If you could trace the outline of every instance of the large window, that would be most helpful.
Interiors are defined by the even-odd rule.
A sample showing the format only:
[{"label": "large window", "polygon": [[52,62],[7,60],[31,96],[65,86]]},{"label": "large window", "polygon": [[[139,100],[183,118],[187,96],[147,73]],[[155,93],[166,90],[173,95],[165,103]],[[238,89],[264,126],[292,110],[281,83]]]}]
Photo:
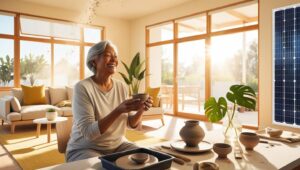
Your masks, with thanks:
[{"label": "large window", "polygon": [[0,90],[6,87],[18,87],[22,84],[29,85],[62,86],[69,85],[73,85],[78,81],[92,74],[84,65],[86,53],[91,46],[103,39],[104,32],[104,28],[95,26],[83,25],[71,22],[32,16],[22,15],[15,13],[0,13],[0,88]]},{"label": "large window", "polygon": [[3,87],[7,86],[11,87],[14,86],[14,47],[13,40],[9,39],[1,39],[0,37],[0,86]]},{"label": "large window", "polygon": [[[149,66],[147,80],[147,86],[161,86],[161,91],[162,101],[166,101],[165,97],[167,92],[171,107],[168,111],[180,116],[185,116],[189,118],[195,118],[204,119],[204,102],[211,96],[218,97],[225,96],[229,87],[234,84],[245,84],[251,86],[258,95],[258,30],[258,6],[256,1],[253,2],[243,3],[214,11],[205,11],[195,15],[172,20],[165,23],[161,23],[147,27],[146,36],[148,36],[146,44],[149,56],[147,61]],[[257,109],[253,111],[246,110],[243,108],[238,108],[240,119],[243,125],[258,126],[258,116]],[[170,50],[174,51],[166,53],[166,46],[171,46]],[[164,84],[162,80],[168,80],[168,84]],[[167,102],[163,103],[163,107],[167,108]],[[168,60],[163,59],[168,54]],[[166,88],[171,90],[166,92]],[[165,78],[160,80],[161,76]]]}]

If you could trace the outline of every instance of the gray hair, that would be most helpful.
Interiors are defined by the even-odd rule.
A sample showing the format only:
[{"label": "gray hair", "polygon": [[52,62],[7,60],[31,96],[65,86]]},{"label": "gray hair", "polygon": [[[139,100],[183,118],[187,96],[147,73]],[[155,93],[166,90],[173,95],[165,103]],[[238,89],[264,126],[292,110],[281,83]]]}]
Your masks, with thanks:
[{"label": "gray hair", "polygon": [[118,52],[116,47],[112,42],[105,40],[102,41],[92,46],[89,50],[87,56],[86,64],[90,71],[91,70],[95,75],[96,70],[93,64],[93,62],[98,56],[99,55],[103,54],[107,46],[111,46],[115,51],[117,55]]}]

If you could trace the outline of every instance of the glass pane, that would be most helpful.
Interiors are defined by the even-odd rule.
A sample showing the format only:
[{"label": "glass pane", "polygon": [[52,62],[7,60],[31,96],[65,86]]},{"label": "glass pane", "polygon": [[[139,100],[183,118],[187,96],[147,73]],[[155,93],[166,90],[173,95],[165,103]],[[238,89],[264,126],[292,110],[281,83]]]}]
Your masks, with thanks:
[{"label": "glass pane", "polygon": [[51,45],[47,43],[43,43],[27,41],[21,41],[21,58],[20,62],[21,68],[21,84],[34,86],[32,85],[41,85],[50,86],[51,84]]},{"label": "glass pane", "polygon": [[88,28],[84,28],[84,42],[94,43],[98,43],[101,39],[101,31],[100,29]]},{"label": "glass pane", "polygon": [[0,34],[5,34],[14,35],[14,17],[12,16],[0,15]]},{"label": "glass pane", "polygon": [[85,78],[92,76],[94,73],[90,71],[86,64],[87,55],[89,50],[91,47],[89,46],[85,46],[84,50],[85,52],[85,64],[84,62],[85,68],[84,66],[85,70]]},{"label": "glass pane", "polygon": [[4,39],[0,39],[0,87],[8,86],[13,87],[14,85],[14,80],[13,82],[14,76],[14,41],[12,40]]},{"label": "glass pane", "polygon": [[178,21],[178,33],[179,33],[178,37],[180,38],[184,37],[197,35],[201,34],[205,34],[206,32],[206,16],[198,16],[196,17],[187,19]]},{"label": "glass pane", "polygon": [[31,35],[36,36],[41,36],[52,37],[71,40],[80,40],[80,28],[78,24],[73,23],[54,20],[38,18],[39,17],[21,16],[20,20],[21,32],[23,34]]},{"label": "glass pane", "polygon": [[[236,84],[245,84],[251,86],[258,94],[258,55],[257,46],[258,34],[257,30],[253,31],[245,32],[234,34],[226,35],[222,36],[212,37],[211,50],[211,57],[212,55],[211,64],[211,81],[211,95],[218,98],[222,96],[225,97],[228,90],[231,85]],[[255,111],[244,111],[244,107],[239,109],[242,113],[238,114],[240,121],[244,124],[257,126],[258,124],[257,110]]]},{"label": "glass pane", "polygon": [[150,39],[150,43],[161,41],[174,39],[173,38],[173,24],[166,24],[166,25],[154,27],[149,29]]},{"label": "glass pane", "polygon": [[173,113],[173,59],[173,44],[167,44],[169,45],[165,45],[153,47],[150,48],[149,67],[150,66],[149,70],[150,86],[152,88],[157,87],[161,87],[160,93],[161,101],[162,106],[166,112]]},{"label": "glass pane", "polygon": [[257,24],[258,22],[258,7],[257,3],[254,4],[245,6],[232,9],[228,9],[225,11],[212,14],[212,31],[219,31],[234,28]]},{"label": "glass pane", "polygon": [[178,111],[183,112],[197,114],[204,114],[204,110],[203,106],[205,99],[205,40],[197,40],[199,41],[194,41],[182,43],[178,45],[178,100]]},{"label": "glass pane", "polygon": [[56,44],[54,46],[54,85],[56,86],[60,86],[73,85],[78,82],[80,78],[79,65],[80,58],[79,55],[79,46],[64,45]]}]

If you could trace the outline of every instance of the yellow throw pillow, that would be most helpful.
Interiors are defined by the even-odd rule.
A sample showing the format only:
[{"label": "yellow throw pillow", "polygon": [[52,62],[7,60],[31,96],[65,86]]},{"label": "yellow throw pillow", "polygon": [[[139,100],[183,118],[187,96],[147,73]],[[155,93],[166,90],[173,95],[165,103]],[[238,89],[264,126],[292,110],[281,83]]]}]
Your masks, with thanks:
[{"label": "yellow throw pillow", "polygon": [[23,93],[23,104],[26,105],[42,104],[46,104],[45,89],[46,88],[42,85],[43,86],[29,86],[21,85]]},{"label": "yellow throw pillow", "polygon": [[158,88],[149,88],[147,89],[147,93],[152,97],[153,101],[153,107],[159,107],[159,101],[160,103],[159,99],[160,100],[158,96],[158,95],[160,91],[160,87],[156,87]]}]

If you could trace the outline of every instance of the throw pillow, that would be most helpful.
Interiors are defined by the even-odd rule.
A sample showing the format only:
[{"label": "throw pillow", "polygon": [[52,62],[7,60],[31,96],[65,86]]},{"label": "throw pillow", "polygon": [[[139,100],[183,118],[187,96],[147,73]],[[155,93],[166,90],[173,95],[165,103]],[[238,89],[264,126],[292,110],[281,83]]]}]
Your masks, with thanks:
[{"label": "throw pillow", "polygon": [[65,100],[61,101],[57,104],[54,106],[59,107],[71,107],[71,101],[69,100]]},{"label": "throw pillow", "polygon": [[11,100],[11,104],[13,112],[20,112],[21,110],[21,106],[19,100],[15,97],[14,96]]},{"label": "throw pillow", "polygon": [[159,107],[159,101],[160,103],[159,99],[160,100],[158,96],[158,95],[160,91],[160,87],[156,87],[158,88],[147,88],[147,93],[152,97],[153,101],[153,107]]},{"label": "throw pillow", "polygon": [[22,106],[23,104],[23,93],[21,88],[12,88],[11,90],[12,96],[16,97],[19,101]]},{"label": "throw pillow", "polygon": [[66,88],[62,87],[49,87],[50,96],[51,102],[52,105],[56,105],[57,104],[61,101],[66,100],[68,99],[67,95]]},{"label": "throw pillow", "polygon": [[46,104],[45,89],[43,85],[41,86],[29,86],[21,85],[21,86],[23,93],[23,104],[26,105],[42,104]]}]

